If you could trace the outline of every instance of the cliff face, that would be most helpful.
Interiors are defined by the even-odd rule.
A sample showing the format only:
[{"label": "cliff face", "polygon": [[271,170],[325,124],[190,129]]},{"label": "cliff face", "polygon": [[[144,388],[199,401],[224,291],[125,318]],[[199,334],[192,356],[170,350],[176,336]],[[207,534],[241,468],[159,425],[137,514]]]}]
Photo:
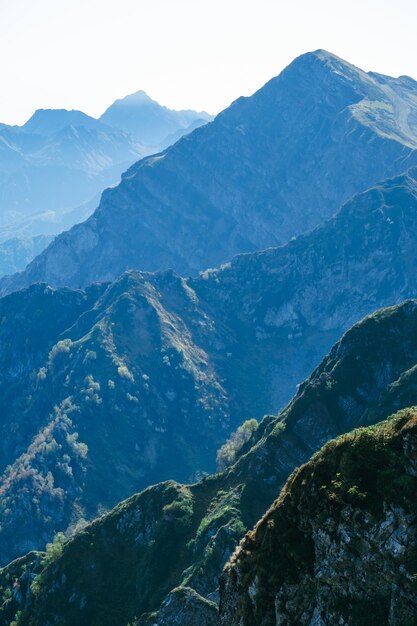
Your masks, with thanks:
[{"label": "cliff face", "polygon": [[[216,622],[213,602],[218,601],[218,577],[239,541],[273,503],[291,472],[304,462],[328,440],[355,427],[375,423],[393,411],[414,403],[417,394],[416,373],[417,354],[416,337],[417,311],[415,302],[408,302],[369,317],[348,332],[315,371],[285,410],[277,417],[265,418],[234,464],[221,473],[186,487],[169,481],[149,488],[119,505],[112,512],[87,525],[59,549],[48,549],[47,560],[25,569],[21,560],[0,570],[0,587],[10,588],[15,577],[26,591],[26,576],[38,577],[28,594],[11,603],[6,592],[0,615],[0,623],[8,625],[17,611],[22,611],[19,626],[47,626],[58,623],[63,626],[109,626],[132,623],[142,626],[186,623],[198,616],[210,626]],[[291,479],[283,493],[292,517],[286,517],[287,543],[292,546],[288,572],[311,576],[313,555],[311,534],[318,544],[323,583],[335,572],[334,583],[346,584],[338,569],[351,567],[342,557],[345,543],[359,554],[370,547],[375,553],[375,565],[390,574],[403,557],[407,563],[413,546],[410,498],[414,499],[414,475],[407,463],[414,457],[414,417],[409,419],[406,413],[383,428],[364,430],[334,443]],[[221,604],[225,624],[241,611],[239,599],[245,588],[227,582]],[[403,597],[408,598],[408,570],[400,568],[395,583]],[[398,559],[384,565],[384,560],[390,549],[396,551],[396,537],[399,543]],[[273,550],[263,554],[272,574],[275,570]],[[264,603],[268,614],[275,607],[259,597],[257,620]],[[364,540],[358,541],[363,524],[370,531]],[[381,595],[386,606],[388,592],[381,582]],[[320,535],[318,516],[323,513],[323,531]],[[310,477],[308,468],[322,468],[315,473]],[[302,516],[303,523],[298,530],[298,515]],[[364,595],[374,598],[369,588]],[[308,517],[313,523],[308,531]],[[353,580],[352,589],[360,586]],[[230,606],[225,602],[230,593]]]},{"label": "cliff face", "polygon": [[327,625],[335,624],[356,626],[378,624],[401,626],[414,624],[417,607],[416,579],[417,559],[416,457],[417,447],[417,414],[415,410],[405,410],[395,417],[376,426],[358,430],[329,443],[305,465],[295,472],[287,482],[279,498],[252,531],[245,538],[228,564],[222,579],[219,624],[226,626]]},{"label": "cliff face", "polygon": [[229,260],[234,254],[278,245],[315,226],[334,213],[349,198],[380,180],[404,171],[416,163],[417,134],[416,130],[417,88],[412,79],[397,79],[366,73],[323,50],[301,56],[250,98],[240,98],[211,123],[195,131],[166,151],[138,162],[126,172],[120,185],[104,193],[99,207],[91,218],[59,237],[19,276],[3,285],[3,293],[40,280],[55,285],[84,286],[92,282],[113,279],[123,271],[133,268],[150,271],[169,268],[188,275]]}]

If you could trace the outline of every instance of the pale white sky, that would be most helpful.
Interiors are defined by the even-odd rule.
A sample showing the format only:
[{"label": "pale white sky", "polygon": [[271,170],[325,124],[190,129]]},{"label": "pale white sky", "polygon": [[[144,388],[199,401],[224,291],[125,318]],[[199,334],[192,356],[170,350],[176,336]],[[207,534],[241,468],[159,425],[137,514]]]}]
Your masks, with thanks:
[{"label": "pale white sky", "polygon": [[23,123],[36,108],[76,108],[97,116],[115,99],[142,88],[162,104],[175,108],[193,108],[216,113],[240,95],[249,95],[282,69],[295,57],[308,50],[325,48],[366,69],[395,75],[408,74],[417,78],[417,0],[221,0],[0,0],[0,122]]}]

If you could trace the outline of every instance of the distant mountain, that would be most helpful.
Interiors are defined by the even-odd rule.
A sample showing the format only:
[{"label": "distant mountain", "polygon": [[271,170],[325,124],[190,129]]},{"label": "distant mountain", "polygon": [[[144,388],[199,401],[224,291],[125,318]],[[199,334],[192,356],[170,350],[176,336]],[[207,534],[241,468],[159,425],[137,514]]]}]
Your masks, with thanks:
[{"label": "distant mountain", "polygon": [[[107,127],[96,121],[86,126],[70,126],[59,127],[61,116],[56,120],[53,112],[46,111],[41,117],[42,134],[27,133],[22,129],[14,127],[7,127],[0,130],[0,143],[3,147],[4,158],[0,157],[0,226],[11,225],[35,213],[48,210],[60,211],[72,208],[88,200],[107,185],[116,183],[124,167],[145,153],[145,149],[139,145],[123,132]],[[52,132],[46,135],[48,126]]]},{"label": "distant mountain", "polygon": [[[33,552],[0,570],[0,583],[4,590],[0,624],[9,626],[19,610],[20,626],[39,626],[55,622],[63,626],[123,625],[164,626],[172,624],[216,626],[218,576],[242,537],[276,499],[289,474],[331,438],[359,426],[367,426],[416,401],[417,325],[417,303],[407,302],[368,317],[345,334],[278,417],[266,417],[245,447],[239,451],[237,461],[223,472],[187,486],[170,481],[147,489],[82,529],[67,544],[57,539],[45,556]],[[309,624],[314,611],[328,610],[335,624],[348,610],[352,626],[362,623],[353,619],[372,603],[382,624],[388,614],[403,619],[414,609],[413,580],[415,569],[415,480],[416,410],[407,410],[378,428],[363,429],[332,442],[291,477],[278,501],[246,539],[228,566],[221,588],[220,624],[276,624],[271,615],[275,604],[290,625],[302,609],[307,617],[299,623]],[[66,438],[53,441],[50,433],[38,443],[45,448],[44,456]],[[75,440],[67,437],[67,446],[75,445]],[[72,464],[77,457],[68,450]]]},{"label": "distant mountain", "polygon": [[51,242],[56,235],[71,227],[73,224],[81,222],[89,217],[99,202],[100,194],[96,194],[88,201],[72,209],[57,211],[51,210],[33,214],[25,219],[16,221],[0,228],[0,276],[12,274],[21,270]]},{"label": "distant mountain", "polygon": [[[39,234],[48,235],[30,230],[30,225],[39,213],[51,212],[51,221],[57,226],[53,234],[57,234],[88,217],[97,206],[98,201],[87,214],[77,211],[77,207],[88,202],[106,187],[117,183],[122,172],[139,158],[168,146],[169,138],[160,144],[145,145],[142,137],[130,135],[124,131],[110,126],[79,111],[40,109],[21,127],[0,125],[0,238],[2,229],[15,230],[14,235],[0,253],[0,275],[23,269],[43,248],[39,247],[40,239],[33,240]],[[165,130],[172,132],[172,141],[191,131],[191,127],[205,123],[198,113],[181,112],[176,123],[174,113],[154,103],[162,111],[166,111],[170,121],[167,127],[162,118],[153,120],[154,134],[161,123],[161,135],[166,136]],[[137,109],[127,111],[129,123],[147,124],[148,114]],[[16,232],[25,221],[25,234],[21,237]],[[123,111],[119,111],[119,122],[123,121]],[[45,246],[51,240],[44,238]],[[73,213],[74,221],[68,221]],[[136,119],[143,114],[145,119]],[[57,227],[62,222],[62,228]]]},{"label": "distant mountain", "polygon": [[0,242],[0,276],[16,272],[27,265],[31,260],[47,247],[48,244],[53,240],[53,236],[43,235],[36,235],[25,237],[20,235],[17,237],[12,237],[4,241]]},{"label": "distant mountain", "polygon": [[121,129],[137,139],[142,143],[152,146],[167,145],[167,136],[172,135],[179,139],[182,132],[188,129],[197,122],[199,126],[212,120],[212,116],[204,112],[197,112],[190,110],[171,110],[153,100],[142,90],[114,102],[100,117],[100,121],[115,128]]},{"label": "distant mountain", "polygon": [[[0,437],[2,442],[0,496],[0,558],[3,562],[27,550],[41,546],[53,533],[114,504],[118,500],[154,482],[169,478],[183,481],[214,468],[216,450],[244,419],[278,411],[333,343],[354,322],[379,307],[417,295],[415,231],[417,227],[417,170],[383,183],[349,201],[337,215],[322,226],[282,247],[239,256],[220,269],[208,271],[195,279],[183,279],[171,271],[154,274],[131,271],[109,284],[94,285],[86,290],[52,289],[39,284],[0,299]],[[47,520],[35,504],[40,496],[49,512]],[[5,514],[13,501],[13,514]],[[38,493],[33,504],[33,489]]]},{"label": "distant mountain", "polygon": [[100,128],[101,126],[97,119],[87,115],[81,111],[76,110],[56,109],[38,109],[21,128],[25,133],[43,135],[49,136],[58,132],[69,126],[82,126],[86,128]]},{"label": "distant mountain", "polygon": [[194,130],[207,123],[207,120],[203,118],[198,118],[193,121],[190,125],[185,128],[181,128],[178,130],[166,136],[160,146],[164,149],[172,145],[178,141],[182,137],[190,133]]},{"label": "distant mountain", "polygon": [[417,83],[406,77],[396,79],[375,74],[368,74],[323,50],[301,56],[250,98],[240,98],[211,123],[198,129],[160,154],[143,159],[129,169],[118,186],[104,193],[98,209],[87,221],[59,237],[28,268],[24,274],[8,284],[8,290],[40,280],[53,285],[83,286],[92,282],[112,279],[127,269],[134,268],[152,271],[169,267],[183,274],[195,274],[200,270],[226,262],[235,254],[281,244],[319,224],[351,196],[384,178],[401,172],[417,162]]}]

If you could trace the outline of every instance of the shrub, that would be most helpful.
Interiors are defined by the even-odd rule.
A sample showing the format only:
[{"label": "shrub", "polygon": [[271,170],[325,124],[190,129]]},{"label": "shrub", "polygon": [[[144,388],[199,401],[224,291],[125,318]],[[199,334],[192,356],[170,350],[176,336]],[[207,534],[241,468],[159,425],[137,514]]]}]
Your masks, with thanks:
[{"label": "shrub", "polygon": [[221,471],[233,463],[236,459],[242,447],[247,443],[258,426],[258,423],[256,419],[251,419],[246,421],[238,428],[218,451],[216,459],[218,471]]}]

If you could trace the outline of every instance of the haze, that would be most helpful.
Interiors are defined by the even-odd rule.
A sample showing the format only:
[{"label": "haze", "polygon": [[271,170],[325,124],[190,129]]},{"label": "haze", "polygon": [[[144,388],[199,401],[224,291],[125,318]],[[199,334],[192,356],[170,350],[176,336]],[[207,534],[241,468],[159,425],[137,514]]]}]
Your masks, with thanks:
[{"label": "haze", "polygon": [[417,77],[416,39],[414,31],[417,20],[417,5],[413,0],[383,1],[372,0],[344,2],[301,0],[297,1],[259,0],[255,3],[239,0],[151,0],[106,0],[0,0],[0,57],[1,79],[0,122],[22,124],[36,108],[77,108],[97,117],[116,98],[143,89],[161,103],[174,108],[191,108],[216,113],[239,96],[251,93],[276,74],[296,56],[308,50],[325,48],[351,61],[360,67],[394,75],[405,74]]}]

